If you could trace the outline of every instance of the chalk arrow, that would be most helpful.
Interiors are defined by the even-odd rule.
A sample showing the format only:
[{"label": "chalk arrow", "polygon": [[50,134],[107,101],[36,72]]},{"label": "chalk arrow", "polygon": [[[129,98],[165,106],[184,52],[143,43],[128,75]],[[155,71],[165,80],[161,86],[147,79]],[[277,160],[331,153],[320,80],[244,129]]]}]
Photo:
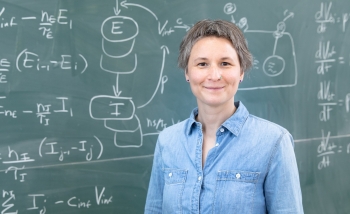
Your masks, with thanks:
[{"label": "chalk arrow", "polygon": [[167,46],[163,45],[164,46],[161,46],[162,51],[163,49],[163,58],[165,61],[165,51],[167,55],[168,53],[169,55],[169,50]]},{"label": "chalk arrow", "polygon": [[165,63],[165,59],[167,54],[169,54],[169,50],[167,46],[163,45],[164,46],[161,46],[162,51],[163,49],[163,57],[161,69],[158,82],[157,86],[151,98],[146,103],[142,105],[137,107],[138,108],[142,108],[149,104],[153,99],[157,92],[161,83],[161,80],[163,76],[163,74]]},{"label": "chalk arrow", "polygon": [[113,85],[114,96],[115,95],[117,97],[119,97],[122,91],[119,91],[118,86],[119,78],[119,74],[117,74],[116,81],[116,85],[115,86]]},{"label": "chalk arrow", "polygon": [[[150,13],[154,18],[158,21],[158,18],[154,12],[148,8],[142,5],[133,3],[129,3],[126,1],[122,1],[120,5],[125,8],[128,8],[130,6],[138,7],[143,9]],[[158,33],[161,34],[163,31],[168,22],[167,20],[161,28],[161,24],[162,23],[158,22]]]},{"label": "chalk arrow", "polygon": [[158,19],[154,12],[152,11],[148,8],[139,4],[131,3],[127,3],[126,1],[122,1],[124,2],[121,2],[121,6],[127,8],[129,7],[127,6],[132,6],[139,7],[147,11],[152,14],[155,18],[157,21]]},{"label": "chalk arrow", "polygon": [[121,11],[119,8],[119,2],[118,1],[120,0],[116,0],[116,7],[114,7],[114,11],[117,16],[118,16]]},{"label": "chalk arrow", "polygon": [[[285,17],[283,21],[284,23],[287,19],[291,18],[294,18],[294,13],[293,12],[289,12],[288,16]],[[284,13],[285,16],[288,11],[287,9]]]},{"label": "chalk arrow", "polygon": [[114,93],[116,97],[119,97],[122,91],[118,91],[118,90],[113,84],[113,87]]},{"label": "chalk arrow", "polygon": [[186,27],[186,31],[190,30],[191,27],[187,25],[185,25]]},{"label": "chalk arrow", "polygon": [[185,24],[184,25],[178,26],[174,26],[174,28],[178,28],[185,29],[187,32],[191,27]]}]

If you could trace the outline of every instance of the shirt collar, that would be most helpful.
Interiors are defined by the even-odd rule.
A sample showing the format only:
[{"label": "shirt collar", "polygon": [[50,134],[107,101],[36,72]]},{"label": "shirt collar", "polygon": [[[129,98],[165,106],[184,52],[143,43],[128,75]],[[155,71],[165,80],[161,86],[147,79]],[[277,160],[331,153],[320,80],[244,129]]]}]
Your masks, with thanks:
[{"label": "shirt collar", "polygon": [[[235,102],[235,106],[237,107],[236,112],[223,123],[222,126],[229,130],[231,132],[235,135],[238,136],[245,122],[249,115],[248,111],[241,101],[237,101],[239,102]],[[187,123],[186,128],[186,132],[188,136],[197,123],[199,124],[195,119],[198,113],[198,108],[196,107],[192,111]]]}]

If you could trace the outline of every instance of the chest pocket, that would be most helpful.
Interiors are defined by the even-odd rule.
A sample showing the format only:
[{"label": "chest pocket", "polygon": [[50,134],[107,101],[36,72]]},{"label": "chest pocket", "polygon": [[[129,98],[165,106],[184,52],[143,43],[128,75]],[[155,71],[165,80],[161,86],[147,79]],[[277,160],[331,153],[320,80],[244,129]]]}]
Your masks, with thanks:
[{"label": "chest pocket", "polygon": [[217,176],[215,193],[214,206],[214,213],[243,213],[247,214],[251,213],[251,209],[253,201],[256,185],[258,181],[259,176],[260,172],[253,172],[234,170],[229,170],[227,171],[218,171]]},{"label": "chest pocket", "polygon": [[163,213],[182,213],[182,196],[187,176],[187,170],[179,169],[174,169],[167,168],[163,169],[165,185],[164,184],[163,197]]}]

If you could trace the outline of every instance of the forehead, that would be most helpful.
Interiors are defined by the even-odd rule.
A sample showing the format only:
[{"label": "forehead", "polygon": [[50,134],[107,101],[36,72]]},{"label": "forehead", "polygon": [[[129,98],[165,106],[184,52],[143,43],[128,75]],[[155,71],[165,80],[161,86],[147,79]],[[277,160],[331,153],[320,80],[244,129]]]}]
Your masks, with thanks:
[{"label": "forehead", "polygon": [[204,37],[197,40],[192,47],[190,54],[190,58],[193,57],[203,56],[205,55],[218,56],[231,57],[236,58],[237,54],[235,49],[231,41],[223,37],[209,36],[208,37]]}]

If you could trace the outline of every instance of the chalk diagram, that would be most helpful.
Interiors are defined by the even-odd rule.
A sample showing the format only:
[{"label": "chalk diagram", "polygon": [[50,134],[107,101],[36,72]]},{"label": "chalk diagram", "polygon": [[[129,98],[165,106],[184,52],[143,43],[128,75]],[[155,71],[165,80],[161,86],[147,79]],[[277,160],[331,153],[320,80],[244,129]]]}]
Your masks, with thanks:
[{"label": "chalk diagram", "polygon": [[[294,13],[286,11],[284,13],[285,18],[277,24],[277,28],[275,31],[257,30],[249,30],[247,18],[243,17],[237,23],[235,20],[233,15],[237,8],[235,4],[231,3],[227,3],[224,7],[224,13],[231,16],[231,21],[241,28],[244,33],[247,40],[249,48],[253,55],[254,59],[254,64],[251,73],[251,78],[243,82],[239,88],[239,90],[252,90],[272,88],[291,87],[295,86],[297,83],[297,78],[298,74],[296,58],[294,45],[294,41],[290,33],[286,32],[286,20],[294,17]],[[270,50],[269,44],[273,44],[273,46]]]},{"label": "chalk diagram", "polygon": [[[100,57],[100,67],[103,71],[114,74],[116,78],[116,82],[113,87],[114,96],[106,95],[97,95],[90,100],[89,109],[90,117],[95,120],[102,120],[106,129],[114,132],[114,143],[116,147],[123,148],[137,148],[142,146],[143,142],[143,137],[147,134],[143,134],[140,120],[135,111],[148,105],[152,100],[156,94],[162,82],[167,78],[163,73],[166,55],[169,54],[169,48],[163,45],[159,48],[162,52],[161,68],[159,72],[159,77],[157,85],[152,95],[147,102],[139,106],[135,106],[134,102],[132,97],[125,96],[118,87],[119,79],[120,75],[131,75],[138,70],[138,55],[134,50],[135,41],[139,33],[139,28],[138,24],[133,18],[119,15],[121,11],[119,8],[119,4],[117,0],[114,10],[115,16],[111,16],[104,20],[101,26],[102,42],[102,53]],[[129,6],[134,6],[142,8],[149,12],[158,20],[155,14],[147,8],[141,5],[130,3],[123,1],[120,5],[125,8]],[[118,134],[128,135],[130,140],[120,144]],[[126,65],[125,61],[134,62]],[[108,63],[108,61],[113,61],[113,63]],[[137,141],[134,137],[138,137]]]}]

